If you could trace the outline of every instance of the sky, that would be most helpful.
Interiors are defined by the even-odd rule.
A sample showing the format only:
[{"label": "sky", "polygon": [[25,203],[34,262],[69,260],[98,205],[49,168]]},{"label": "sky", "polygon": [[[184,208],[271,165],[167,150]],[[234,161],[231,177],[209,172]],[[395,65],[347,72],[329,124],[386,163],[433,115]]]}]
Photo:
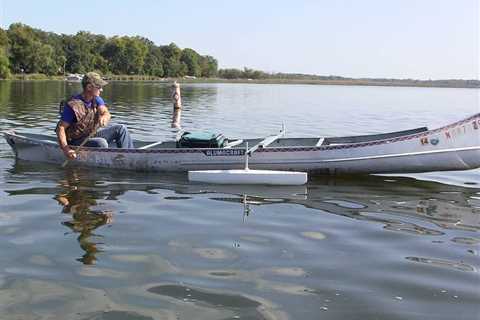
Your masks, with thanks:
[{"label": "sky", "polygon": [[203,55],[210,55],[217,59],[220,68],[250,68],[262,71],[344,76],[357,78],[480,79],[480,0],[239,0],[235,1],[205,0],[185,0],[181,1],[159,0],[114,0],[92,1],[30,0],[0,0],[0,27],[7,30],[11,23],[20,22],[45,31],[67,34],[74,34],[83,31],[109,36],[138,35],[148,38],[158,45],[165,45],[173,42],[182,48],[191,48]]}]

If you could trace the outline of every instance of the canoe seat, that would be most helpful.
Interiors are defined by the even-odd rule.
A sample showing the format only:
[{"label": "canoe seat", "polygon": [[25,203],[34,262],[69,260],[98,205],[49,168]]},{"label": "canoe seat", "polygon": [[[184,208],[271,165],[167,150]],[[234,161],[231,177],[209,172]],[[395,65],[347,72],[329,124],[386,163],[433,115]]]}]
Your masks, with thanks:
[{"label": "canoe seat", "polygon": [[320,138],[317,142],[315,146],[320,146],[324,143],[325,139],[326,138]]},{"label": "canoe seat", "polygon": [[56,141],[48,140],[43,139],[45,140],[40,140],[41,142],[54,145],[58,145],[58,144]]},{"label": "canoe seat", "polygon": [[243,139],[238,139],[240,140],[235,140],[227,143],[227,144],[223,147],[227,149],[242,144],[244,142]]}]

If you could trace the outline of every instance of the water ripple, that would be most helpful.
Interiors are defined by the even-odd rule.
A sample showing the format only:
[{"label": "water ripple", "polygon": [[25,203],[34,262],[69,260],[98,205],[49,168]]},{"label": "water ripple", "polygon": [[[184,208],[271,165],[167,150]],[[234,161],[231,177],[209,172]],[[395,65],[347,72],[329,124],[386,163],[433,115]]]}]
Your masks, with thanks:
[{"label": "water ripple", "polygon": [[406,257],[406,259],[414,262],[426,264],[434,266],[443,267],[449,268],[461,271],[476,272],[476,268],[468,264],[461,262],[457,262],[445,260],[431,258],[415,257]]}]

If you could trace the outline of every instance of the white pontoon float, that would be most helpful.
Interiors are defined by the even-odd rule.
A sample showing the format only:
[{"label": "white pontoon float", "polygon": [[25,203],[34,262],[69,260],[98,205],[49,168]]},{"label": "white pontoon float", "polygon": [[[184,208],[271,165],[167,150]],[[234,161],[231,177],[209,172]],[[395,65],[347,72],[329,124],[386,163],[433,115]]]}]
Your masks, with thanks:
[{"label": "white pontoon float", "polygon": [[249,156],[254,152],[253,148],[249,150],[247,141],[246,145],[245,160],[245,169],[217,170],[208,170],[188,171],[188,177],[190,181],[211,183],[220,184],[256,184],[279,185],[302,185],[307,183],[307,173],[303,172],[266,170],[253,170],[249,168],[248,163]]}]

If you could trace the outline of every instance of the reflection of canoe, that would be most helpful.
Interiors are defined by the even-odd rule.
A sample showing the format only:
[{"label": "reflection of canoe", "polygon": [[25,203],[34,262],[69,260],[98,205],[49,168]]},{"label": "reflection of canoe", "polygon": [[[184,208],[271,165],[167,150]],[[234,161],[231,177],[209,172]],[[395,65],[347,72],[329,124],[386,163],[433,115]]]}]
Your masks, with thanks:
[{"label": "reflection of canoe", "polygon": [[[278,135],[265,138],[236,140],[225,148],[176,148],[175,140],[159,143],[136,142],[137,149],[119,149],[83,148],[75,163],[90,166],[150,171],[177,171],[219,169],[234,169],[243,167],[246,141],[252,148],[249,162],[251,169],[263,169],[309,171],[334,174],[341,173],[395,173],[452,170],[466,170],[480,167],[480,113],[463,120],[434,130],[423,128],[391,133],[347,137],[303,138],[285,138]],[[56,163],[62,163],[65,159],[56,142],[55,137],[11,132],[6,132],[5,137],[19,159]]]},{"label": "reflection of canoe", "polygon": [[[322,214],[331,214],[392,225],[399,230],[424,234],[425,228],[432,229],[432,225],[438,225],[442,229],[475,230],[480,233],[479,198],[480,187],[465,187],[399,177],[395,178],[371,175],[360,178],[352,176],[313,176],[306,186],[227,185],[218,185],[197,183],[191,184],[184,173],[164,173],[160,175],[153,175],[146,172],[133,173],[125,171],[115,171],[106,169],[90,170],[86,167],[70,168],[59,170],[58,166],[22,161],[16,161],[12,169],[5,172],[7,180],[14,180],[25,186],[24,190],[13,185],[3,191],[9,195],[44,195],[61,194],[70,190],[78,190],[85,196],[81,199],[83,204],[95,202],[102,203],[101,199],[116,200],[128,191],[137,191],[157,195],[161,198],[171,201],[194,197],[207,198],[218,201],[224,201],[241,204],[244,197],[252,210],[257,206],[281,204],[301,205]],[[104,209],[100,204],[95,210]],[[423,225],[422,220],[432,224]]]}]

